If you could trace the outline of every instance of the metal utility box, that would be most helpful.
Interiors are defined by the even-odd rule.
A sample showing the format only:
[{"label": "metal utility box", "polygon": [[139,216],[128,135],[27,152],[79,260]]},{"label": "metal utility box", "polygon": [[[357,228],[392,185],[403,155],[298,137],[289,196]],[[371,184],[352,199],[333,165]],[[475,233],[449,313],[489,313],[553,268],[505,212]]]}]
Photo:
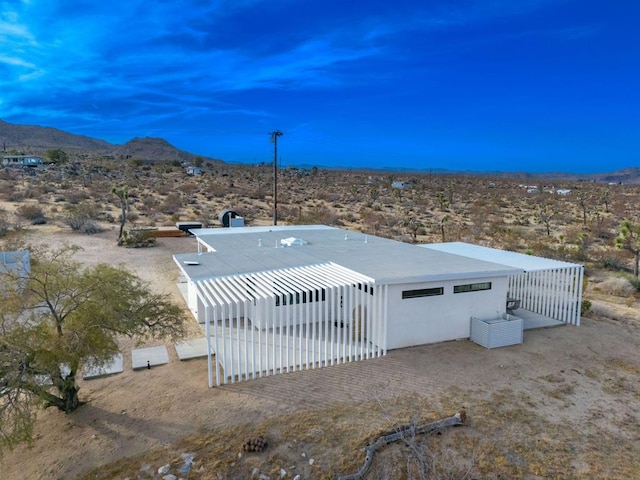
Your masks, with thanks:
[{"label": "metal utility box", "polygon": [[[238,213],[234,211],[229,209],[224,209],[226,210],[221,211],[219,215],[219,220],[222,226],[226,228],[233,226],[245,226],[243,225],[232,225],[232,219],[238,218],[242,218]],[[244,219],[241,221],[244,222]]]},{"label": "metal utility box", "polygon": [[509,314],[506,314],[501,317],[493,319],[484,320],[471,317],[470,339],[474,342],[489,349],[523,343],[523,319]]}]

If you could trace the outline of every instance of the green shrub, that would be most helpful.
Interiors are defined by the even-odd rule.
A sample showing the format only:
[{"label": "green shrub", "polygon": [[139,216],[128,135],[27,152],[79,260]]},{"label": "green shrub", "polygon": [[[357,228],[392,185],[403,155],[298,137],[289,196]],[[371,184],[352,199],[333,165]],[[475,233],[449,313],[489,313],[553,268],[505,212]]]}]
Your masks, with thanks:
[{"label": "green shrub", "polygon": [[627,275],[626,277],[630,284],[634,287],[636,292],[640,292],[640,278],[636,277],[632,275]]},{"label": "green shrub", "polygon": [[147,229],[138,229],[134,230],[126,230],[123,232],[123,236],[120,243],[122,245],[129,248],[136,248],[151,247],[156,245],[156,238],[152,235],[152,231]]}]

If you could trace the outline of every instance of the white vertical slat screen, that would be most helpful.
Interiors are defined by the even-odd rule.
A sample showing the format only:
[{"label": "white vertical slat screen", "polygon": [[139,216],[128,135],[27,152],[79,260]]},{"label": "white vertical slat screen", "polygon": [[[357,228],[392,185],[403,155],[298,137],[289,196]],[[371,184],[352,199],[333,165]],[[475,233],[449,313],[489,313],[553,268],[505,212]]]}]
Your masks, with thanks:
[{"label": "white vertical slat screen", "polygon": [[583,267],[579,265],[571,265],[566,267],[528,272],[522,274],[510,276],[508,285],[509,296],[521,300],[520,308],[528,310],[569,324],[580,325],[582,295]]},{"label": "white vertical slat screen", "polygon": [[[198,296],[205,306],[205,331],[216,359],[216,385],[281,373],[365,359],[386,354],[387,288],[378,286],[374,290],[374,280],[330,262],[316,265],[210,279],[196,282]],[[208,362],[210,387],[213,382],[214,362]]]}]

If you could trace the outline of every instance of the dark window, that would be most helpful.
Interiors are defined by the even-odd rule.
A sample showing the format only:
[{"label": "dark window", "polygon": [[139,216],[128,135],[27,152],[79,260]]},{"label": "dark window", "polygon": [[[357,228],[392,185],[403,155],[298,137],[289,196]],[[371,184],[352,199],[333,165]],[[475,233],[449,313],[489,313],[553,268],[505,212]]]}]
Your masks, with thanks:
[{"label": "dark window", "polygon": [[432,296],[443,295],[443,287],[438,287],[436,288],[432,288],[411,290],[403,291],[402,294],[402,299],[406,299],[424,297]]},{"label": "dark window", "polygon": [[454,286],[454,293],[462,293],[469,292],[487,290],[491,290],[492,286],[491,282],[483,282],[481,283],[468,284],[462,285]]}]

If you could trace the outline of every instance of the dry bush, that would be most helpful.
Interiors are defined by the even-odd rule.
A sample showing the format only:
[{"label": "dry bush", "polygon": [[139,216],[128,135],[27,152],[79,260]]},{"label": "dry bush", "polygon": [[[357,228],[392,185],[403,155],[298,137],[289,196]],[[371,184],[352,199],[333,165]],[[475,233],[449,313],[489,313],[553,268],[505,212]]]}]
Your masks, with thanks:
[{"label": "dry bush", "polygon": [[598,285],[598,289],[604,293],[611,295],[622,297],[628,297],[632,295],[636,292],[636,289],[632,283],[627,278],[619,277],[611,277],[606,279]]},{"label": "dry bush", "polygon": [[19,217],[33,222],[42,219],[45,217],[44,213],[42,209],[39,205],[33,204],[23,204],[15,210]]},{"label": "dry bush", "polygon": [[7,235],[9,231],[10,226],[6,212],[2,210],[0,210],[0,237],[3,237]]},{"label": "dry bush", "polygon": [[159,208],[160,211],[168,215],[176,215],[183,206],[183,200],[177,192],[173,192],[168,195],[160,205]]},{"label": "dry bush", "polygon": [[90,234],[100,233],[102,229],[96,221],[101,215],[99,208],[95,203],[86,200],[76,205],[69,206],[68,212],[64,220],[66,224],[70,226],[75,231],[79,233]]},{"label": "dry bush", "polygon": [[300,207],[298,219],[292,219],[292,223],[303,224],[308,224],[339,225],[343,225],[337,213],[322,203],[308,210],[304,210]]},{"label": "dry bush", "polygon": [[607,270],[618,271],[631,271],[626,261],[621,257],[619,252],[608,252],[600,256],[599,261],[598,261],[602,268]]},{"label": "dry bush", "polygon": [[5,200],[11,202],[16,202],[16,203],[24,201],[26,197],[24,191],[20,190],[14,188],[14,189],[9,191],[4,197]]}]

